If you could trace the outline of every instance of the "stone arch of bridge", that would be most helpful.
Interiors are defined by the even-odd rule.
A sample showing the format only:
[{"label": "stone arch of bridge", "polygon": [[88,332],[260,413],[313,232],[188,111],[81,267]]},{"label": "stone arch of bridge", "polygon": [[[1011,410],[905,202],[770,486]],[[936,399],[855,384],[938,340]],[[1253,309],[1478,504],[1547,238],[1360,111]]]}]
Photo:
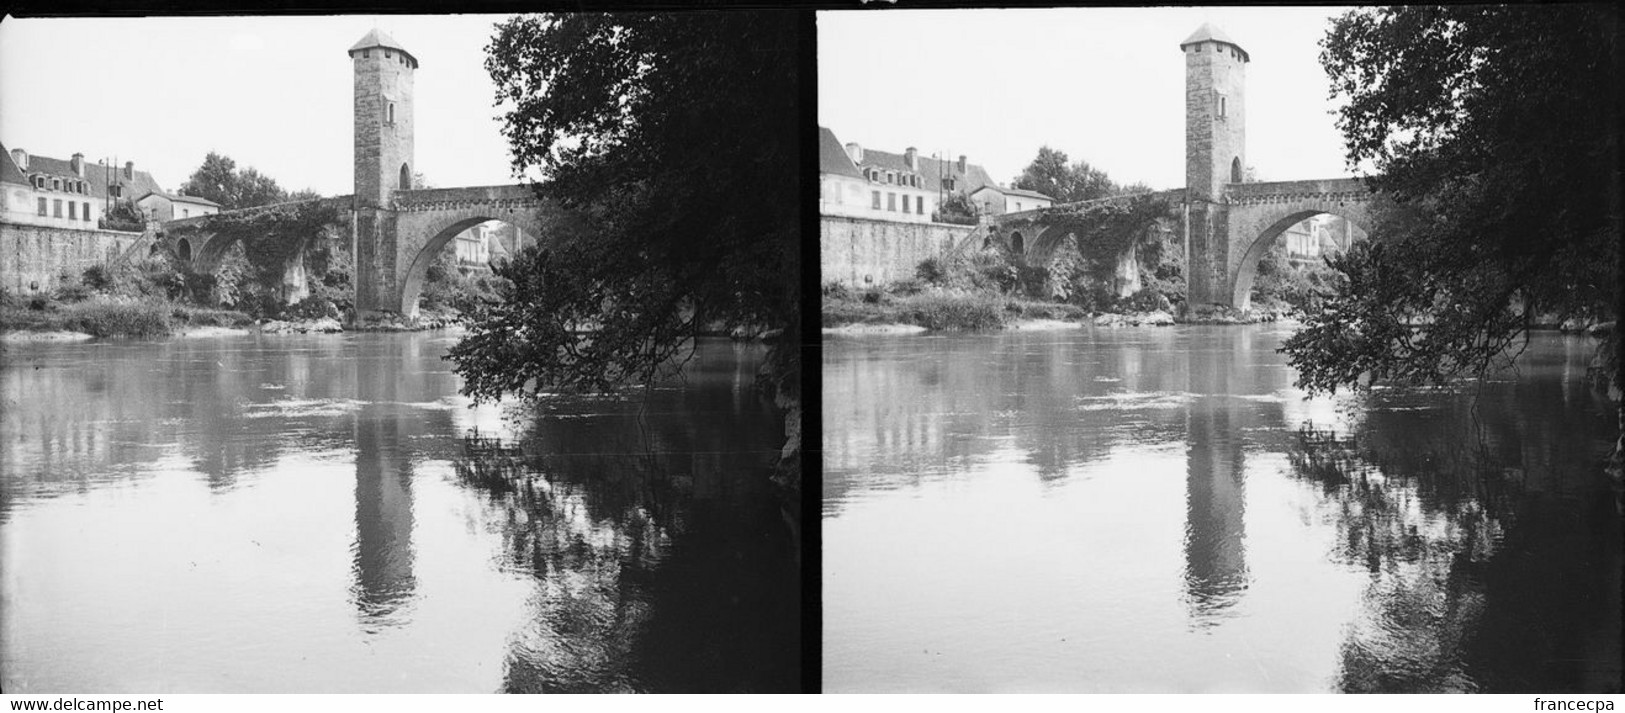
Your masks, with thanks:
[{"label": "stone arch of bridge", "polygon": [[[1052,261],[1059,250],[1069,239],[1078,240],[1078,226],[1068,223],[1059,223],[1041,228],[1030,242],[1023,256],[1029,266],[1046,266]],[[1166,219],[1153,217],[1132,228],[1133,238],[1125,247],[1131,251],[1142,244],[1162,223]]]},{"label": "stone arch of bridge", "polygon": [[1318,215],[1332,215],[1345,219],[1362,231],[1370,233],[1370,219],[1364,202],[1356,202],[1325,200],[1307,200],[1280,205],[1244,206],[1231,208],[1230,231],[1235,247],[1244,249],[1230,251],[1234,257],[1228,271],[1229,292],[1232,305],[1239,309],[1246,309],[1250,303],[1250,295],[1259,264],[1265,254],[1285,230],[1298,223]]},{"label": "stone arch of bridge", "polygon": [[535,207],[498,209],[490,207],[480,207],[440,213],[403,214],[397,226],[403,247],[403,260],[397,264],[404,265],[397,282],[399,313],[406,316],[417,316],[417,304],[429,266],[458,234],[474,226],[493,220],[513,225],[530,239],[541,239],[540,222]]}]

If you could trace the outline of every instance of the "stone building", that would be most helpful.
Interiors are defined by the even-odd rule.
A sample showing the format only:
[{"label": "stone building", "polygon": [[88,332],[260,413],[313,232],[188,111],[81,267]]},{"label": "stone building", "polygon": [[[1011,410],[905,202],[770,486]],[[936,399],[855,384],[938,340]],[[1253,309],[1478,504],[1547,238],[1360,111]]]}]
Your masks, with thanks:
[{"label": "stone building", "polygon": [[1054,201],[1051,197],[1035,191],[989,184],[977,189],[969,195],[983,215],[999,215],[1043,208],[1053,205]]},{"label": "stone building", "polygon": [[59,228],[94,230],[113,202],[133,199],[146,193],[161,192],[155,180],[147,172],[135,170],[132,161],[120,168],[100,163],[87,164],[82,153],[75,153],[67,160],[31,154],[20,148],[7,150],[0,144],[0,188],[3,192],[3,213],[0,219],[11,224]]},{"label": "stone building", "polygon": [[168,194],[157,191],[151,191],[136,199],[136,203],[147,220],[160,222],[208,215],[220,212],[220,205],[207,199],[178,193]]},{"label": "stone building", "polygon": [[951,194],[958,193],[968,196],[985,186],[997,186],[980,165],[969,164],[963,154],[953,161],[923,156],[912,146],[899,154],[863,148],[859,143],[841,144],[831,129],[819,127],[820,184],[820,210],[822,215],[929,224],[943,200]]}]

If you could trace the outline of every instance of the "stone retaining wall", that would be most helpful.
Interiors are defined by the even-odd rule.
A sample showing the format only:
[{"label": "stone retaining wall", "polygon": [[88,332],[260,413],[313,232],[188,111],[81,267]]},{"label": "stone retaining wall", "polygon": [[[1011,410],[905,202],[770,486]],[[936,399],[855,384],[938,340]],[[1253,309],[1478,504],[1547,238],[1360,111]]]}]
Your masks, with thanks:
[{"label": "stone retaining wall", "polygon": [[142,233],[104,230],[84,230],[0,223],[0,287],[17,295],[51,291],[56,288],[64,274],[76,282],[84,270],[93,265],[115,262],[142,238]]},{"label": "stone retaining wall", "polygon": [[848,217],[826,216],[821,218],[820,243],[821,280],[851,286],[881,285],[914,277],[918,264],[925,259],[944,255],[970,235],[976,227],[935,223],[907,223]]}]

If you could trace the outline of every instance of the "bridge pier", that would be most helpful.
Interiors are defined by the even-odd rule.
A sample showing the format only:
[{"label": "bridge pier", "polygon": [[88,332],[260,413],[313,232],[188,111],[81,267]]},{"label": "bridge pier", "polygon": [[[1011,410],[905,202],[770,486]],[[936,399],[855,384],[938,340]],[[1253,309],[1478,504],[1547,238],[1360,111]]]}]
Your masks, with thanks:
[{"label": "bridge pier", "polygon": [[359,321],[371,316],[381,316],[386,312],[405,314],[396,282],[397,268],[397,238],[394,212],[379,208],[357,207],[354,213],[354,277],[355,291],[354,304],[355,318]]},{"label": "bridge pier", "polygon": [[1187,258],[1186,271],[1188,308],[1218,304],[1229,306],[1229,296],[1224,268],[1228,261],[1228,211],[1225,205],[1209,201],[1188,201],[1185,209]]}]

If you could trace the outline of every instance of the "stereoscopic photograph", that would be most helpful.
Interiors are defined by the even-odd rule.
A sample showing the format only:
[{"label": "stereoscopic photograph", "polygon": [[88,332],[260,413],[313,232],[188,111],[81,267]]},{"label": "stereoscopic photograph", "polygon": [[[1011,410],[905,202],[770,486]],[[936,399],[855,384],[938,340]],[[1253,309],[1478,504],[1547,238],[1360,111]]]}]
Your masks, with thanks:
[{"label": "stereoscopic photograph", "polygon": [[817,30],[822,396],[823,689],[827,692],[1618,692],[1620,683],[1621,504],[1618,336],[1620,212],[1617,9],[1602,5],[1145,8],[819,13]]},{"label": "stereoscopic photograph", "polygon": [[802,688],[800,403],[801,55],[812,21],[804,12],[743,11],[597,14],[16,19],[0,20],[1,291],[4,338],[0,359],[0,683],[5,693],[799,692]]}]

